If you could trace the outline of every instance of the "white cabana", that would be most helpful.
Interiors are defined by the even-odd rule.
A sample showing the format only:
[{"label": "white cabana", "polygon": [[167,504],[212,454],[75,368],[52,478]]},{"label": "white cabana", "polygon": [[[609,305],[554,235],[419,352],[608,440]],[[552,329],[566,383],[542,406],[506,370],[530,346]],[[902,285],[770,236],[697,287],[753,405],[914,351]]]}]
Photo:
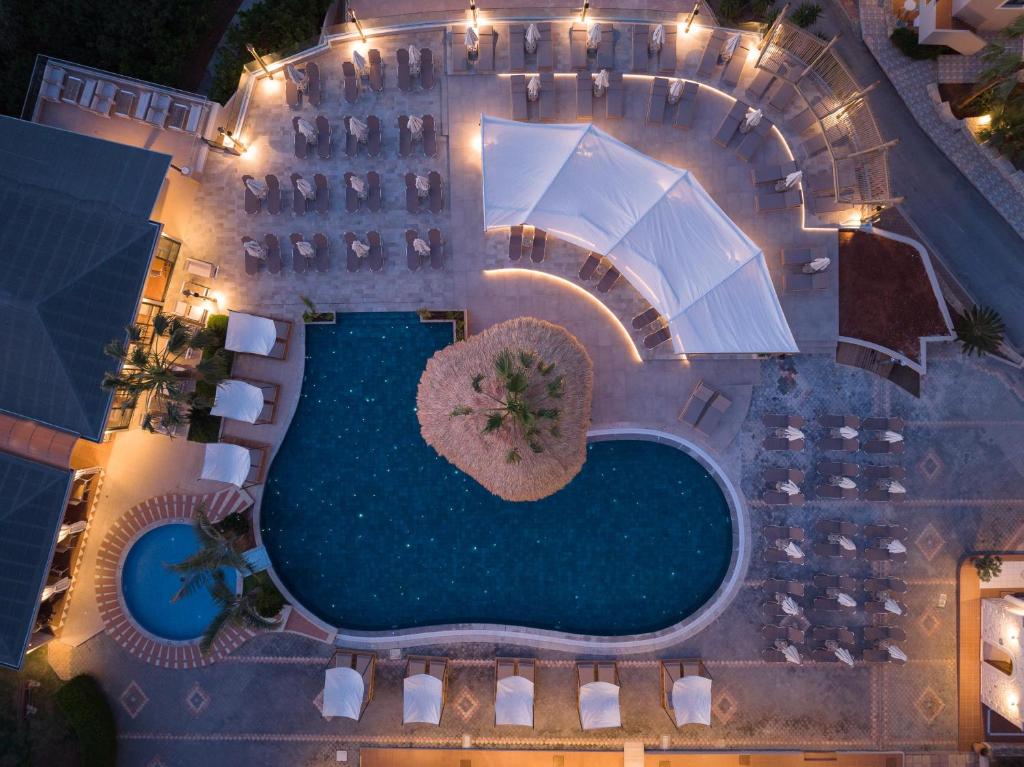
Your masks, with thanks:
[{"label": "white cabana", "polygon": [[270,354],[274,347],[277,340],[277,331],[274,321],[268,318],[235,311],[229,311],[229,320],[226,334],[225,347],[229,350],[235,352],[248,353],[266,356]]},{"label": "white cabana", "polygon": [[534,682],[521,676],[512,676],[497,680],[495,703],[495,725],[516,725],[532,727],[534,710]]},{"label": "white cabana", "polygon": [[441,679],[425,674],[415,674],[404,679],[403,692],[403,724],[422,723],[438,725],[441,717],[443,700],[443,685]]},{"label": "white cabana", "polygon": [[590,125],[529,124],[483,115],[481,120],[484,218],[487,230],[524,224],[537,226],[568,242],[607,256],[637,291],[667,319],[676,353],[765,353],[798,351],[775,291],[763,252],[734,224],[689,172],[654,160]]},{"label": "white cabana", "polygon": [[712,679],[702,676],[690,675],[678,679],[672,684],[671,697],[675,722],[677,726],[693,724],[711,725],[711,709],[712,701],[711,697]]},{"label": "white cabana", "polygon": [[583,730],[621,727],[621,720],[619,701],[619,686],[609,682],[595,681],[582,685],[579,689],[579,707],[581,722]]},{"label": "white cabana", "polygon": [[251,458],[249,450],[240,445],[225,443],[210,443],[206,445],[202,470],[200,478],[219,481],[232,484],[241,488],[245,483],[251,469]]},{"label": "white cabana", "polygon": [[247,382],[229,379],[217,384],[214,404],[211,410],[212,415],[253,423],[259,418],[264,406],[264,396],[261,389]]},{"label": "white cabana", "polygon": [[348,718],[358,721],[361,715],[362,703],[365,691],[365,684],[361,675],[352,668],[344,667],[328,668],[325,673],[325,682],[322,711],[323,716],[336,716]]}]

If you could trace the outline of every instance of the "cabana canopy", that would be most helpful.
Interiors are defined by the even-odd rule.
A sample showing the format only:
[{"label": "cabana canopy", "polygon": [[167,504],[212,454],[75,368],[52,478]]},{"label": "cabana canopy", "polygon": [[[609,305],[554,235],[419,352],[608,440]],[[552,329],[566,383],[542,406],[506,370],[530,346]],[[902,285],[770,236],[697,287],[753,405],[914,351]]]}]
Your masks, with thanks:
[{"label": "cabana canopy", "polygon": [[621,727],[621,720],[619,702],[619,686],[609,682],[596,681],[585,684],[579,688],[579,705],[582,730]]},{"label": "cabana canopy", "polygon": [[255,423],[264,407],[264,396],[261,389],[246,382],[237,380],[226,380],[217,385],[214,404],[211,410],[212,415],[225,417],[250,423]]},{"label": "cabana canopy", "polygon": [[239,445],[224,443],[211,443],[206,445],[201,479],[208,479],[233,484],[238,487],[243,486],[251,469],[251,458],[249,450]]},{"label": "cabana canopy", "polygon": [[496,689],[495,708],[495,725],[518,725],[533,727],[534,699],[534,683],[521,676],[512,676],[498,680]]},{"label": "cabana canopy", "polygon": [[487,229],[527,224],[546,229],[560,238],[608,257],[632,285],[667,319],[677,353],[774,353],[798,351],[775,292],[763,253],[720,208],[688,171],[656,161],[590,125],[527,124],[483,115],[481,119],[484,221]]},{"label": "cabana canopy", "polygon": [[352,719],[358,721],[360,718],[365,686],[362,676],[354,669],[346,667],[328,668],[325,673],[325,682],[322,712],[324,716],[338,716]]},{"label": "cabana canopy", "polygon": [[711,725],[711,695],[712,679],[701,676],[684,676],[673,683],[671,693],[675,722],[677,726],[693,724]]},{"label": "cabana canopy", "polygon": [[403,724],[422,723],[438,725],[441,717],[443,698],[443,685],[441,679],[425,674],[415,674],[404,679],[403,700]]},{"label": "cabana canopy", "polygon": [[277,331],[274,321],[268,318],[235,311],[229,311],[229,319],[226,335],[225,346],[229,351],[267,356],[271,353],[277,340]]}]

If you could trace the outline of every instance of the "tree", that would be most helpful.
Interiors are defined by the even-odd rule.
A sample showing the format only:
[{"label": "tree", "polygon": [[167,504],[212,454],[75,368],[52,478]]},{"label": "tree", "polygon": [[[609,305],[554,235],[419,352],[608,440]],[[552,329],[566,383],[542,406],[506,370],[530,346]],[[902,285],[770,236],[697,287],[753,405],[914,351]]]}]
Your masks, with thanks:
[{"label": "tree", "polygon": [[994,577],[1000,576],[1002,563],[1001,557],[993,555],[982,555],[972,558],[972,562],[976,569],[979,579],[983,582],[988,582]]},{"label": "tree", "polygon": [[1024,36],[1024,15],[1002,30],[1000,40],[990,42],[980,54],[985,66],[981,73],[979,82],[957,106],[957,111],[963,111],[965,107],[989,91],[995,91],[998,102],[1005,102],[1011,95],[1017,83],[1018,72],[1024,71],[1024,60],[1020,52],[1020,41]]},{"label": "tree", "polygon": [[992,309],[975,305],[954,319],[954,328],[957,339],[961,345],[963,353],[969,356],[973,354],[993,354],[997,352],[1002,344],[1005,331],[1005,326],[999,314]]},{"label": "tree", "polygon": [[482,416],[481,433],[485,435],[503,432],[511,437],[513,444],[506,453],[506,463],[513,464],[521,462],[520,445],[525,444],[534,454],[545,451],[542,439],[545,434],[555,438],[560,437],[559,424],[561,410],[551,406],[564,395],[564,379],[562,375],[553,376],[554,366],[538,358],[534,353],[523,350],[514,351],[504,348],[493,360],[494,376],[490,378],[482,373],[475,374],[471,380],[472,391],[494,402],[492,406],[477,408],[459,405],[451,413],[451,417]]},{"label": "tree", "polygon": [[803,2],[790,14],[790,19],[793,23],[802,28],[806,28],[812,26],[819,18],[823,10],[821,6],[816,3]]},{"label": "tree", "polygon": [[186,391],[186,384],[192,377],[215,386],[227,375],[227,364],[223,349],[203,359],[193,368],[182,364],[184,355],[189,352],[201,352],[215,343],[215,336],[206,329],[195,327],[175,317],[159,314],[153,320],[154,340],[148,348],[143,343],[143,327],[137,326],[127,327],[128,343],[118,340],[107,343],[104,352],[121,363],[119,369],[104,376],[103,387],[125,396],[118,408],[133,409],[143,395],[147,395],[147,414],[141,425],[149,431],[160,431],[173,437],[173,427],[186,422],[193,406],[210,405],[193,392]]},{"label": "tree", "polygon": [[247,575],[252,571],[245,557],[233,547],[238,535],[229,535],[218,529],[209,518],[204,504],[199,504],[193,514],[192,525],[200,545],[199,550],[181,562],[164,565],[170,570],[182,575],[182,585],[172,598],[172,603],[212,584],[225,568],[235,569]]},{"label": "tree", "polygon": [[265,617],[259,611],[258,607],[262,594],[262,588],[258,586],[239,594],[227,584],[223,571],[215,571],[210,588],[210,593],[220,609],[204,632],[199,644],[202,654],[208,654],[217,636],[225,626],[230,625],[258,630],[276,626],[279,620],[278,616]]},{"label": "tree", "polygon": [[1024,168],[1024,97],[1012,97],[1006,101],[995,106],[991,111],[991,121],[988,126],[981,130],[977,136],[998,151],[1018,168]]}]

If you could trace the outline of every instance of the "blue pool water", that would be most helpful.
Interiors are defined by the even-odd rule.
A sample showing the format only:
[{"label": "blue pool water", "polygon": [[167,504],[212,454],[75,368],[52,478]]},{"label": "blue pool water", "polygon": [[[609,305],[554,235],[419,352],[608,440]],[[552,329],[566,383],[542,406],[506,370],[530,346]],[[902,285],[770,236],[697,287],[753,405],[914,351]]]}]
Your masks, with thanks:
[{"label": "blue pool water", "polygon": [[277,573],[299,601],[330,624],[356,630],[382,630],[460,622],[502,623],[590,634],[617,635],[658,630],[691,614],[715,592],[729,566],[732,542],[730,513],[719,486],[700,464],[675,448],[643,441],[592,442],[582,472],[563,490],[536,503],[510,503],[497,498],[435,453],[421,438],[415,411],[416,386],[429,356],[452,341],[450,324],[421,324],[414,313],[339,314],[339,325],[307,327],[305,378],[299,408],[270,471],[261,511],[262,534]]},{"label": "blue pool water", "polygon": [[168,570],[164,564],[181,562],[199,549],[198,538],[189,523],[172,523],[157,527],[142,535],[130,548],[122,570],[122,589],[128,610],[139,625],[152,634],[168,640],[191,640],[200,637],[218,611],[217,606],[205,588],[172,603],[171,599],[181,586],[181,576]]}]

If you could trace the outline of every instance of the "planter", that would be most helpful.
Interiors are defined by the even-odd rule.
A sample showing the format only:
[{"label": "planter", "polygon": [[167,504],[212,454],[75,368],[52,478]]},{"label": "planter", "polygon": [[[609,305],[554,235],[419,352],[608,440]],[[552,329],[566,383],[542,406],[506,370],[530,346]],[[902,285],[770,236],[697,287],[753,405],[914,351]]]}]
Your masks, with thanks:
[{"label": "planter", "polygon": [[432,310],[422,309],[417,312],[420,318],[421,322],[448,322],[452,323],[453,331],[453,342],[464,340],[469,334],[468,332],[469,314],[468,310]]},{"label": "planter", "polygon": [[303,315],[303,320],[306,325],[331,325],[336,324],[336,312],[318,312],[316,313],[307,313]]}]

